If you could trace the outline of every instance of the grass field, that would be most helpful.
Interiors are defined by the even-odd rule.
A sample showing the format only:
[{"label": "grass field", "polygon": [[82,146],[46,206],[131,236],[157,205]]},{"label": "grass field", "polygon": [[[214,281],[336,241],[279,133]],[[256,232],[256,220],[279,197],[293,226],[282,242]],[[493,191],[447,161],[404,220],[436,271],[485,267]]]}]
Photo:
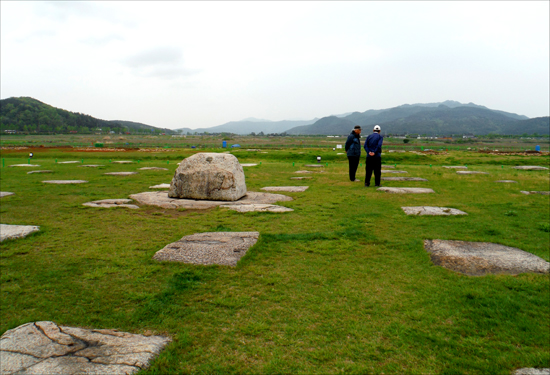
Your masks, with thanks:
[{"label": "grass field", "polygon": [[[172,210],[143,206],[138,210],[88,208],[81,203],[150,191],[149,186],[169,182],[179,161],[197,151],[189,149],[152,152],[79,152],[72,149],[42,149],[30,160],[40,168],[8,167],[28,161],[28,150],[2,150],[1,190],[16,193],[0,199],[2,224],[40,225],[41,231],[23,239],[3,241],[0,247],[0,333],[30,321],[49,320],[64,325],[169,335],[174,340],[143,374],[190,373],[313,373],[508,374],[520,367],[550,367],[550,276],[533,274],[468,277],[433,265],[423,246],[424,238],[492,242],[517,247],[550,261],[550,196],[520,194],[520,190],[550,190],[549,172],[512,170],[512,165],[549,165],[549,154],[506,156],[454,151],[429,155],[406,153],[385,154],[382,161],[408,172],[407,176],[427,178],[429,182],[383,181],[384,186],[430,187],[436,194],[401,195],[387,194],[348,181],[346,156],[328,149],[296,147],[263,151],[233,151],[241,162],[262,164],[245,168],[248,191],[258,191],[265,186],[309,185],[304,193],[285,193],[295,200],[279,204],[295,210],[289,213],[239,213],[218,208],[204,211]],[[155,252],[186,235],[210,231],[259,231],[261,237],[235,268],[158,262],[151,260]],[[423,205],[453,207],[469,213],[465,217],[407,217],[400,208]],[[289,180],[319,155],[323,157],[324,172],[311,174],[312,180]],[[134,171],[147,166],[167,167],[169,171],[143,171],[128,177],[103,175],[115,171]],[[483,171],[489,175],[459,175],[441,165],[468,165],[468,169]],[[48,185],[40,182],[53,179],[82,179],[90,182],[83,185]],[[84,168],[76,164],[58,164],[68,160],[104,165],[99,168]],[[32,169],[53,170],[52,174],[26,174]],[[134,160],[134,165],[112,164],[113,160]],[[516,180],[519,184],[497,184],[494,180]],[[364,160],[357,177],[364,180]]]}]

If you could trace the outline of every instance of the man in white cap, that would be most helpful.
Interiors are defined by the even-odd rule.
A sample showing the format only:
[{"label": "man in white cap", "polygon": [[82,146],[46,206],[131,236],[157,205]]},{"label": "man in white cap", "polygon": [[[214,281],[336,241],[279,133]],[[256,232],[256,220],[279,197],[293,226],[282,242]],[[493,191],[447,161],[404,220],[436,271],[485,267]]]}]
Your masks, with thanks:
[{"label": "man in white cap", "polygon": [[380,134],[381,129],[379,125],[374,125],[373,133],[368,136],[365,142],[364,147],[367,154],[366,159],[366,170],[365,187],[370,186],[370,182],[373,170],[375,177],[375,186],[380,186],[381,176],[381,154],[382,150],[383,138]]}]

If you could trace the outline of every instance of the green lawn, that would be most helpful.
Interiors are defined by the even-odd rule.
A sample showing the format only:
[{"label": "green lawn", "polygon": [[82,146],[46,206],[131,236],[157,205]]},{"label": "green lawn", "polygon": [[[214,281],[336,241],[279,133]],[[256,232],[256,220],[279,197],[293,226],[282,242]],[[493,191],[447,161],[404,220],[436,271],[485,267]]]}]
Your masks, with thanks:
[{"label": "green lawn", "polygon": [[[397,169],[408,171],[407,176],[427,178],[429,182],[383,181],[384,186],[430,187],[436,194],[401,195],[388,194],[348,181],[346,156],[327,150],[306,149],[270,150],[267,154],[240,150],[233,152],[242,162],[263,164],[245,169],[248,190],[259,191],[263,186],[309,185],[304,193],[282,193],[295,199],[280,204],[295,210],[289,213],[239,213],[218,208],[204,211],[172,210],[144,206],[138,210],[88,208],[81,204],[93,200],[122,197],[150,190],[148,186],[170,182],[178,162],[196,150],[150,153],[131,152],[83,153],[44,149],[31,162],[41,168],[8,167],[13,164],[28,163],[27,151],[1,152],[5,166],[0,169],[1,190],[16,193],[0,199],[2,224],[40,225],[41,231],[24,239],[3,241],[0,247],[0,333],[29,321],[50,320],[63,325],[97,328],[111,328],[137,333],[152,333],[172,336],[173,341],[143,374],[188,373],[312,373],[511,374],[514,369],[524,367],[550,367],[550,284],[548,275],[535,275],[468,277],[433,265],[423,246],[424,238],[492,242],[517,247],[550,261],[550,196],[520,194],[520,190],[550,190],[549,172],[512,170],[511,165],[549,165],[549,156],[502,156],[460,152],[438,155],[384,154],[383,164],[397,164]],[[259,231],[260,239],[235,268],[155,262],[151,259],[155,252],[184,236],[207,231]],[[413,217],[405,215],[400,207],[421,205],[445,206],[463,210],[470,215],[453,217]],[[313,163],[317,154],[323,156],[324,172],[311,174],[312,180],[289,180],[304,164]],[[143,171],[131,176],[105,176],[105,172],[132,171],[148,166],[167,167],[169,171]],[[459,175],[441,165],[466,165],[489,175]],[[48,185],[40,182],[53,179],[88,179],[85,185]],[[55,160],[82,160],[87,164],[104,164],[102,168],[84,168],[74,164],[55,164]],[[55,170],[53,174],[26,174],[33,169]],[[108,161],[135,160],[133,165],[117,165]],[[519,184],[500,184],[493,181],[506,179],[517,180]],[[364,161],[357,178],[364,179]]]}]

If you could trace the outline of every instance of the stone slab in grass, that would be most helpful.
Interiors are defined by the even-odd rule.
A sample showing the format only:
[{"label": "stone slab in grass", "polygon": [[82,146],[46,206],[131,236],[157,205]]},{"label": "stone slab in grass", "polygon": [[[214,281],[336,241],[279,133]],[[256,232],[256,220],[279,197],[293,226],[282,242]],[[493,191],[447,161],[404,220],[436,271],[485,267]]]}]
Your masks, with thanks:
[{"label": "stone slab in grass", "polygon": [[443,168],[452,169],[466,169],[469,167],[463,166],[443,166]]},{"label": "stone slab in grass", "polygon": [[138,172],[107,172],[109,173],[103,173],[106,175],[123,176],[126,176],[138,174]]},{"label": "stone slab in grass", "polygon": [[490,174],[486,172],[476,171],[457,171],[456,173],[460,175],[464,175],[477,174]]},{"label": "stone slab in grass", "polygon": [[381,180],[390,181],[428,181],[427,179],[416,177],[381,177]]},{"label": "stone slab in grass", "polygon": [[81,161],[63,161],[61,162],[56,163],[58,164],[70,164],[81,163]]},{"label": "stone slab in grass", "polygon": [[52,173],[55,171],[49,170],[38,170],[34,171],[30,171],[26,173],[28,174],[43,173]]},{"label": "stone slab in grass", "polygon": [[10,192],[0,192],[0,198],[3,197],[13,195],[16,193]]},{"label": "stone slab in grass", "polygon": [[259,236],[259,232],[206,232],[186,236],[179,240],[166,246],[154,255],[153,259],[161,261],[173,261],[193,264],[208,265],[216,264],[220,265],[235,266],[242,256],[246,254],[247,250],[257,242]]},{"label": "stone slab in grass", "polygon": [[[208,209],[223,205],[229,204],[228,201],[222,201],[200,200],[189,199],[169,198],[167,192],[158,191],[160,192],[147,192],[130,195],[130,198],[142,204],[157,206],[162,208],[175,209],[181,208],[188,209]],[[231,205],[254,204],[273,204],[280,201],[290,201],[294,199],[291,197],[279,194],[266,193],[260,192],[252,192],[248,191],[244,197],[231,203]]]},{"label": "stone slab in grass", "polygon": [[88,181],[84,180],[45,180],[47,181],[42,181],[42,183],[55,184],[77,184],[88,183]]},{"label": "stone slab in grass", "polygon": [[518,183],[517,181],[511,180],[499,180],[495,181],[495,183]]},{"label": "stone slab in grass", "polygon": [[170,183],[162,183],[164,184],[160,184],[148,187],[151,189],[169,189],[170,187]]},{"label": "stone slab in grass", "polygon": [[130,164],[134,162],[132,161],[112,161],[112,163],[123,164]]},{"label": "stone slab in grass", "polygon": [[0,338],[0,361],[2,374],[61,374],[65,375],[82,374],[107,374],[116,375],[131,374],[148,367],[151,362],[172,339],[161,336],[145,336],[112,330],[100,329],[85,329],[61,326],[49,321],[28,323],[7,331]]},{"label": "stone slab in grass", "polygon": [[320,164],[307,164],[303,166],[308,167],[312,167],[316,168],[320,167],[324,167],[324,165]]},{"label": "stone slab in grass", "polygon": [[309,173],[313,173],[312,171],[302,170],[298,170],[300,171],[296,171],[293,173],[305,174]]},{"label": "stone slab in grass", "polygon": [[8,166],[10,167],[40,167],[40,165],[28,164],[15,164],[13,165]]},{"label": "stone slab in grass", "polygon": [[533,194],[550,195],[550,191],[519,191],[523,194],[529,195]]},{"label": "stone slab in grass", "polygon": [[550,271],[550,263],[537,256],[519,249],[498,244],[482,242],[450,241],[435,239],[433,240],[424,240],[424,247],[430,254],[432,262],[436,265],[470,276],[482,276],[488,274],[507,274],[516,275],[522,273],[531,273],[548,274]]},{"label": "stone slab in grass", "polygon": [[32,233],[40,230],[40,226],[18,225],[0,224],[0,241],[7,239],[12,239],[23,238]]},{"label": "stone slab in grass", "polygon": [[395,165],[381,165],[382,168],[391,168],[391,169],[395,168]]},{"label": "stone slab in grass", "polygon": [[381,173],[385,173],[398,174],[409,173],[406,171],[390,170],[381,170]]},{"label": "stone slab in grass", "polygon": [[429,216],[441,216],[462,215],[467,215],[467,213],[457,209],[444,207],[422,206],[416,206],[412,207],[402,207],[403,211],[408,215]]},{"label": "stone slab in grass", "polygon": [[515,371],[514,371],[513,375],[550,375],[550,368],[522,368]]},{"label": "stone slab in grass", "polygon": [[526,170],[547,170],[550,168],[539,166],[515,166],[517,167],[513,167],[513,169]]},{"label": "stone slab in grass", "polygon": [[259,164],[250,163],[246,163],[248,164],[241,164],[242,167],[249,167],[256,166]]},{"label": "stone slab in grass", "polygon": [[433,189],[427,188],[423,188],[401,187],[381,187],[377,189],[377,190],[389,193],[408,194],[408,193],[415,194],[431,193],[435,193]]},{"label": "stone slab in grass", "polygon": [[252,211],[261,212],[271,212],[275,213],[290,212],[295,210],[282,206],[275,205],[269,204],[244,204],[240,205],[230,204],[220,205],[220,208],[225,208],[236,211],[241,212],[254,212]]},{"label": "stone slab in grass", "polygon": [[309,188],[309,186],[274,186],[270,187],[265,187],[261,188],[261,190],[268,191],[272,191],[293,192],[303,192]]},{"label": "stone slab in grass", "polygon": [[89,202],[83,203],[84,206],[93,207],[104,208],[119,207],[123,207],[133,209],[139,209],[139,206],[134,205],[132,204],[128,204],[133,201],[130,199],[103,199],[105,200],[100,200]]},{"label": "stone slab in grass", "polygon": [[165,171],[169,170],[167,168],[153,167],[142,167],[144,168],[139,168],[139,170],[158,170],[156,171],[161,170]]},{"label": "stone slab in grass", "polygon": [[290,177],[290,179],[295,180],[299,180],[312,179],[312,177]]},{"label": "stone slab in grass", "polygon": [[95,168],[103,166],[103,165],[88,164],[86,165],[80,165],[80,167],[84,167]]}]

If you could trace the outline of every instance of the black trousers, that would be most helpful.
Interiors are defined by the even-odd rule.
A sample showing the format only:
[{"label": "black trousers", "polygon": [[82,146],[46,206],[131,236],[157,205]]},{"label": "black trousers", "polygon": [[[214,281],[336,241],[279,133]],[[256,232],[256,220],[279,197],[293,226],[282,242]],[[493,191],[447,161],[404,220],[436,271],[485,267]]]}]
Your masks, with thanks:
[{"label": "black trousers", "polygon": [[356,177],[356,172],[359,164],[360,156],[348,156],[349,164],[349,175],[350,181],[355,181]]},{"label": "black trousers", "polygon": [[381,158],[379,157],[374,156],[372,157],[366,157],[366,172],[365,185],[370,185],[371,178],[372,174],[372,172],[374,172],[375,180],[375,184],[376,186],[380,186],[381,178]]}]

